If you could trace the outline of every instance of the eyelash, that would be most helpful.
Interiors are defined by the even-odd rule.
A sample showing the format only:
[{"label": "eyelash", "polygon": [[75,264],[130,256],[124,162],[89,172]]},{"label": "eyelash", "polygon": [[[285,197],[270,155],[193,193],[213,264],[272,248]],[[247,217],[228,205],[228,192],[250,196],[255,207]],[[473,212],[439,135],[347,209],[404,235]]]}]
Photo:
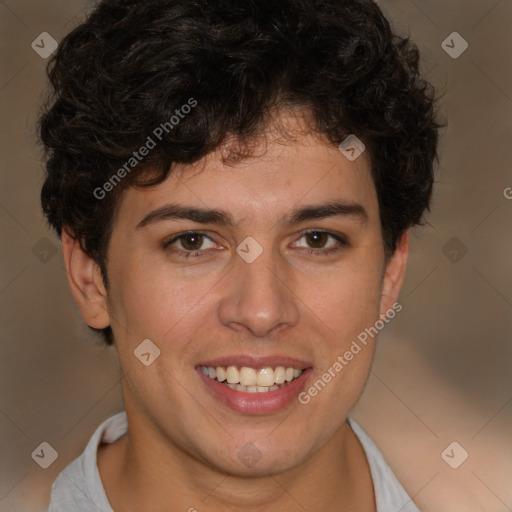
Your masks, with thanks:
[{"label": "eyelash", "polygon": [[[173,243],[184,238],[188,235],[201,235],[213,241],[206,233],[199,231],[187,231],[174,236],[170,239],[163,242],[162,246],[164,250],[167,250],[182,258],[188,258],[192,257],[195,258],[202,257],[205,250],[191,251],[172,248]],[[309,248],[305,249],[309,254],[322,255],[327,255],[339,251],[343,248],[349,246],[347,239],[343,236],[327,231],[315,229],[311,229],[309,230],[303,231],[298,239],[299,240],[306,235],[312,233],[325,233],[329,237],[333,238],[339,243],[338,247],[326,249],[315,249]]]}]

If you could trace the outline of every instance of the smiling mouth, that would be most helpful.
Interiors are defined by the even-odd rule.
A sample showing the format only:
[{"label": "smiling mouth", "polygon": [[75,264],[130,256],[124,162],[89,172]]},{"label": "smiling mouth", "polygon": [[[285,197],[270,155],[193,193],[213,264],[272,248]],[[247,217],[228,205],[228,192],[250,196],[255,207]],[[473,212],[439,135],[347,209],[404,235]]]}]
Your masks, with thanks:
[{"label": "smiling mouth", "polygon": [[250,367],[229,365],[231,366],[199,366],[198,369],[206,376],[234,390],[249,393],[264,393],[276,391],[286,386],[300,376],[303,370],[291,367],[278,366],[273,368],[269,366],[256,369]]}]

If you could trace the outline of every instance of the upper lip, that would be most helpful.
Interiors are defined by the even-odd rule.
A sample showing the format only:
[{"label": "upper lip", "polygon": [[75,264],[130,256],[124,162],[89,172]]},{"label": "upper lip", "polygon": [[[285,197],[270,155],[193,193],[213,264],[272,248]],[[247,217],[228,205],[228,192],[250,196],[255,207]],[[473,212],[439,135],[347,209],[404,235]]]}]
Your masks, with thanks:
[{"label": "upper lip", "polygon": [[232,365],[241,367],[243,366],[258,369],[264,367],[270,367],[274,368],[279,366],[288,367],[304,370],[312,366],[309,362],[295,358],[286,356],[278,355],[259,356],[243,355],[237,355],[225,356],[200,362],[196,366],[218,367],[219,366],[223,367]]}]

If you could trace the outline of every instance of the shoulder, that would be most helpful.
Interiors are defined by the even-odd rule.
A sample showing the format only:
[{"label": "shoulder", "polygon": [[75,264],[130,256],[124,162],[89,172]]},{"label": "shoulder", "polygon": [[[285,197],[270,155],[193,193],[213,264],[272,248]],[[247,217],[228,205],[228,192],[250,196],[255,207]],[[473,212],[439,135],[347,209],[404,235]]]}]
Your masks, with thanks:
[{"label": "shoulder", "polygon": [[127,429],[126,413],[122,412],[109,418],[99,425],[88,442],[84,452],[67,466],[58,476],[52,486],[50,504],[47,512],[68,512],[72,510],[77,512],[89,510],[93,507],[104,512],[113,512],[109,504],[100,478],[97,466],[97,453],[98,447],[102,442],[107,443],[113,442],[126,433]]},{"label": "shoulder", "polygon": [[360,425],[351,418],[347,418],[348,423],[358,438],[366,455],[370,469],[372,477],[377,507],[377,512],[395,512],[399,510],[402,512],[420,512],[412,500],[398,480],[384,458],[380,451],[372,440]]}]

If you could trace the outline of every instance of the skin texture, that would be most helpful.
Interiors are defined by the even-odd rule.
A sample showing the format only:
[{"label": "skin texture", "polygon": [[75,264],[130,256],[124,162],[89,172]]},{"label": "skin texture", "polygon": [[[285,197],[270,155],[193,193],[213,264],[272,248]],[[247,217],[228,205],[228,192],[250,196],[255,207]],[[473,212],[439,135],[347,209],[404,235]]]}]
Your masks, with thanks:
[{"label": "skin texture", "polygon": [[[114,225],[107,258],[108,294],[97,266],[65,232],[62,238],[64,259],[71,289],[85,321],[96,328],[112,325],[123,374],[123,391],[130,432],[114,444],[102,446],[98,454],[99,472],[114,510],[208,510],[287,511],[316,510],[375,511],[370,472],[360,444],[345,419],[365,388],[376,342],[372,339],[308,405],[295,401],[282,410],[266,415],[243,415],[225,407],[210,394],[194,369],[202,361],[231,354],[284,355],[308,361],[314,370],[305,388],[318,379],[349,347],[358,334],[378,320],[397,300],[407,262],[408,240],[406,232],[392,258],[385,261],[377,198],[365,152],[352,163],[334,146],[306,131],[302,116],[281,114],[279,121],[295,132],[295,139],[284,138],[272,123],[255,147],[254,156],[225,165],[222,161],[222,148],[196,164],[176,167],[180,172],[154,188],[142,190],[130,188],[124,193]],[[205,225],[187,220],[164,220],[135,228],[147,213],[169,202],[225,210],[234,217],[235,227]],[[283,227],[278,220],[294,208],[337,200],[361,204],[367,212],[367,220],[344,214]],[[164,240],[187,230],[200,230],[212,238],[203,241],[201,257],[182,258],[162,247]],[[161,349],[161,356],[147,368],[133,354],[134,349],[147,337]],[[263,253],[249,265],[234,250],[249,235],[263,247]],[[249,441],[263,454],[256,465],[248,468],[236,454]],[[340,246],[333,237],[317,242],[302,232],[313,228],[347,236],[349,246]],[[341,249],[328,255],[307,252],[332,247]],[[173,247],[184,252],[179,240]]]}]

